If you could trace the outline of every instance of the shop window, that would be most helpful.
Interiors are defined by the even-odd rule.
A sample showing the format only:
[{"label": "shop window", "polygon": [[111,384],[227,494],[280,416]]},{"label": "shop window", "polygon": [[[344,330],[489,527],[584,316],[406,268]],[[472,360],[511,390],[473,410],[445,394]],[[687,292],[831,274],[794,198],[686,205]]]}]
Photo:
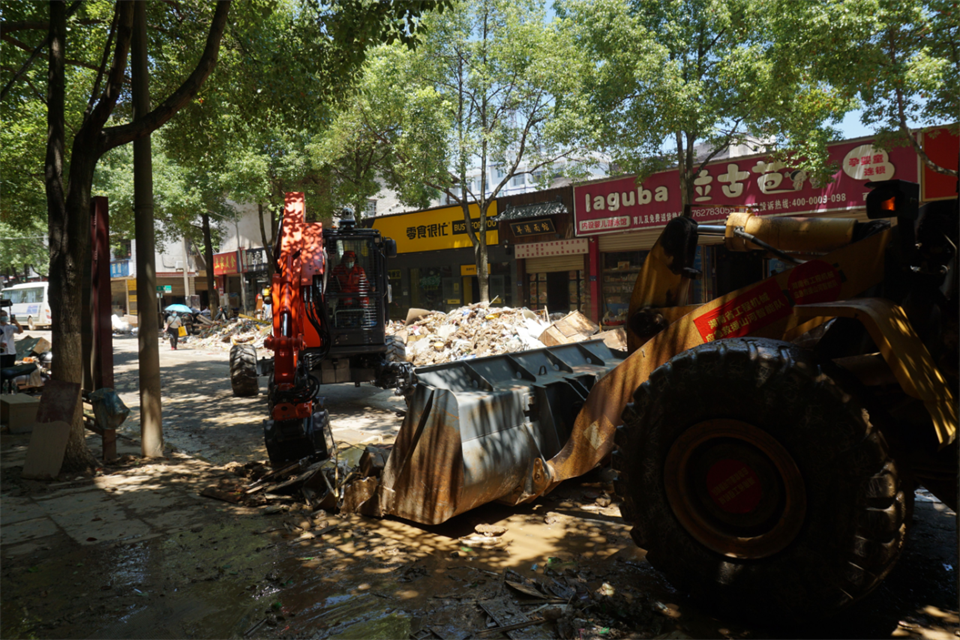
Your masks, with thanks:
[{"label": "shop window", "polygon": [[724,295],[728,293],[758,282],[765,278],[766,268],[764,258],[747,253],[727,251],[723,246],[713,247],[714,255],[715,290],[717,295]]},{"label": "shop window", "polygon": [[561,272],[528,274],[529,299],[527,303],[528,308],[535,310],[546,309],[551,313],[566,313],[576,311],[589,314],[589,297],[586,280],[581,269]]},{"label": "shop window", "polygon": [[410,290],[411,294],[411,306],[432,310],[442,310],[446,307],[443,288],[444,279],[452,278],[452,270],[450,266],[438,267],[411,268],[410,272],[411,276]]},{"label": "shop window", "polygon": [[645,251],[603,253],[603,282],[602,291],[603,303],[602,324],[609,326],[618,326],[623,324],[626,320],[629,304],[637,277],[649,252]]}]

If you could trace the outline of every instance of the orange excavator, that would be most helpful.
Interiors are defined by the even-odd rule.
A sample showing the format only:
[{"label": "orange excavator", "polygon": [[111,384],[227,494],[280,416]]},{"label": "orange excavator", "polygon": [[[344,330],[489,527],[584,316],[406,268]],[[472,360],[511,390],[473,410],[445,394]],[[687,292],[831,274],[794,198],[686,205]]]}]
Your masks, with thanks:
[{"label": "orange excavator", "polygon": [[337,229],[324,228],[321,222],[306,222],[303,193],[288,193],[273,255],[277,263],[271,286],[272,332],[263,345],[274,352],[274,357],[258,360],[255,348],[249,344],[233,345],[230,358],[233,395],[246,396],[259,394],[258,374],[270,376],[267,391],[270,416],[264,423],[265,444],[272,464],[278,465],[308,457],[326,458],[330,453],[329,415],[319,394],[320,384],[371,382],[385,388],[408,383],[413,366],[390,358],[391,344],[384,332],[391,292],[387,277],[386,259],[396,256],[396,243],[375,230],[358,228],[351,210],[342,211]]}]

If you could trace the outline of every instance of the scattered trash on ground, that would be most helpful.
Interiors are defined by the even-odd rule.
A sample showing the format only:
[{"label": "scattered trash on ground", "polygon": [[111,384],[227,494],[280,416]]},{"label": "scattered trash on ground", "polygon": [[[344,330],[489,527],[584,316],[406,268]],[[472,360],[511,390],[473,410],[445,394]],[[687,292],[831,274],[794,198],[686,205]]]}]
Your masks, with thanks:
[{"label": "scattered trash on ground", "polygon": [[222,322],[215,322],[209,325],[199,324],[199,335],[188,337],[188,343],[194,348],[206,348],[227,351],[235,344],[251,344],[259,350],[263,348],[264,341],[273,329],[269,322],[253,319],[247,316]]}]

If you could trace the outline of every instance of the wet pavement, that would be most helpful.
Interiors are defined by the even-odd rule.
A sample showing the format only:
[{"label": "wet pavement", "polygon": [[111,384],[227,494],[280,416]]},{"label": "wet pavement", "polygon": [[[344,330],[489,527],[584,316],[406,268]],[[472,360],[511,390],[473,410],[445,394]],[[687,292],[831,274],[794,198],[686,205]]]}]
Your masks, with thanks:
[{"label": "wet pavement", "polygon": [[[925,491],[918,492],[912,531],[902,559],[874,594],[836,618],[802,628],[758,625],[715,618],[690,603],[646,563],[599,474],[563,484],[553,493],[519,509],[490,504],[432,528],[394,520],[304,511],[284,501],[251,509],[198,496],[200,491],[230,473],[229,461],[265,460],[260,423],[266,410],[265,398],[234,398],[230,395],[226,354],[161,350],[167,458],[149,462],[137,457],[136,339],[119,339],[116,346],[117,388],[133,411],[119,441],[121,464],[105,467],[103,476],[48,483],[22,480],[19,474],[30,436],[3,434],[0,455],[0,637],[195,638],[502,638],[505,634],[487,632],[488,626],[524,620],[534,611],[544,622],[506,633],[512,638],[720,637],[957,638],[957,516]],[[389,441],[399,427],[400,400],[369,386],[325,388],[337,441],[355,443]],[[478,525],[497,525],[506,531],[491,537],[476,534]]]}]

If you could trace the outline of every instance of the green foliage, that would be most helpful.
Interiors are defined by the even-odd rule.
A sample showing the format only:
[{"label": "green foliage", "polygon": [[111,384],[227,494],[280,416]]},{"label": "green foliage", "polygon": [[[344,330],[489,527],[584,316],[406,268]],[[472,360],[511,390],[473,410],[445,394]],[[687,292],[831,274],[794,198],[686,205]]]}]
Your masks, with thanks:
[{"label": "green foliage", "polygon": [[[406,205],[423,206],[440,193],[461,204],[476,200],[485,214],[487,205],[515,174],[539,172],[562,160],[584,155],[577,141],[590,126],[579,81],[586,64],[570,39],[547,22],[544,3],[532,0],[512,2],[485,0],[476,2],[458,2],[442,13],[424,15],[424,39],[414,51],[396,46],[381,47],[368,59],[362,80],[331,126],[312,148],[319,160],[327,163],[340,181],[336,188],[357,192],[357,198],[375,195],[378,177],[397,191]],[[479,190],[468,178],[479,169],[485,177]],[[488,171],[495,166],[504,173],[491,184]]]},{"label": "green foliage", "polygon": [[31,268],[42,276],[47,276],[48,270],[49,252],[46,241],[46,228],[38,217],[32,223],[22,227],[14,228],[4,222],[0,222],[0,273],[7,274],[24,274],[26,268]]},{"label": "green foliage", "polygon": [[[185,237],[199,247],[203,244],[199,216],[204,211],[212,211],[211,223],[215,236],[219,237],[221,221],[235,215],[234,210],[226,205],[218,173],[210,172],[197,173],[178,163],[167,154],[164,134],[161,132],[153,136],[152,155],[154,196],[155,239],[158,251],[162,251],[166,244],[175,244]],[[133,151],[130,144],[110,150],[100,161],[94,183],[94,196],[107,196],[109,204],[111,237],[117,239],[132,239],[134,235]]]},{"label": "green foliage", "polygon": [[[852,72],[845,79],[851,92],[858,91],[863,103],[863,123],[876,129],[886,145],[916,144],[916,129],[926,126],[951,124],[954,132],[960,130],[960,17],[956,3],[942,0],[910,0],[904,1],[876,0],[865,19],[870,28],[869,36],[860,41],[857,51],[848,59],[848,67]],[[943,173],[957,175],[955,171],[940,169]]]},{"label": "green foliage", "polygon": [[693,189],[689,180],[714,154],[732,145],[746,144],[771,150],[781,157],[801,164],[819,178],[827,174],[825,143],[837,134],[828,124],[838,121],[852,105],[851,95],[822,81],[812,52],[805,52],[804,39],[819,33],[814,25],[784,18],[796,16],[791,5],[754,0],[569,0],[562,2],[558,11],[565,25],[596,64],[591,69],[589,80],[594,110],[603,115],[594,133],[596,141],[624,170],[644,175],[672,164],[680,167],[685,203]]},{"label": "green foliage", "polygon": [[[328,213],[333,207],[324,184],[324,171],[315,167],[305,149],[313,134],[327,126],[331,105],[346,92],[369,47],[382,42],[412,43],[419,26],[419,13],[444,4],[440,1],[369,2],[364,0],[318,3],[295,0],[245,0],[231,6],[229,24],[222,40],[218,66],[193,100],[164,129],[164,137],[155,136],[153,160],[158,243],[186,234],[198,243],[197,216],[201,210],[213,211],[215,221],[235,214],[225,206],[227,196],[238,201],[266,202],[281,207],[284,191],[301,190],[310,192],[311,213]],[[0,100],[0,113],[6,126],[0,129],[0,220],[14,230],[29,230],[46,217],[46,196],[43,182],[46,135],[46,51]],[[213,9],[211,3],[196,0],[174,3],[147,3],[151,93],[157,102],[177,88],[199,61]],[[84,1],[68,22],[66,119],[68,143],[81,126],[97,77],[114,14],[114,2]],[[48,6],[42,2],[11,2],[4,6],[2,53],[5,63],[4,84],[47,36]],[[123,146],[107,154],[98,165],[95,194],[110,197],[113,237],[133,237],[132,152]],[[132,117],[129,91],[124,91],[108,125],[121,125]],[[33,27],[10,30],[13,23]]]}]

